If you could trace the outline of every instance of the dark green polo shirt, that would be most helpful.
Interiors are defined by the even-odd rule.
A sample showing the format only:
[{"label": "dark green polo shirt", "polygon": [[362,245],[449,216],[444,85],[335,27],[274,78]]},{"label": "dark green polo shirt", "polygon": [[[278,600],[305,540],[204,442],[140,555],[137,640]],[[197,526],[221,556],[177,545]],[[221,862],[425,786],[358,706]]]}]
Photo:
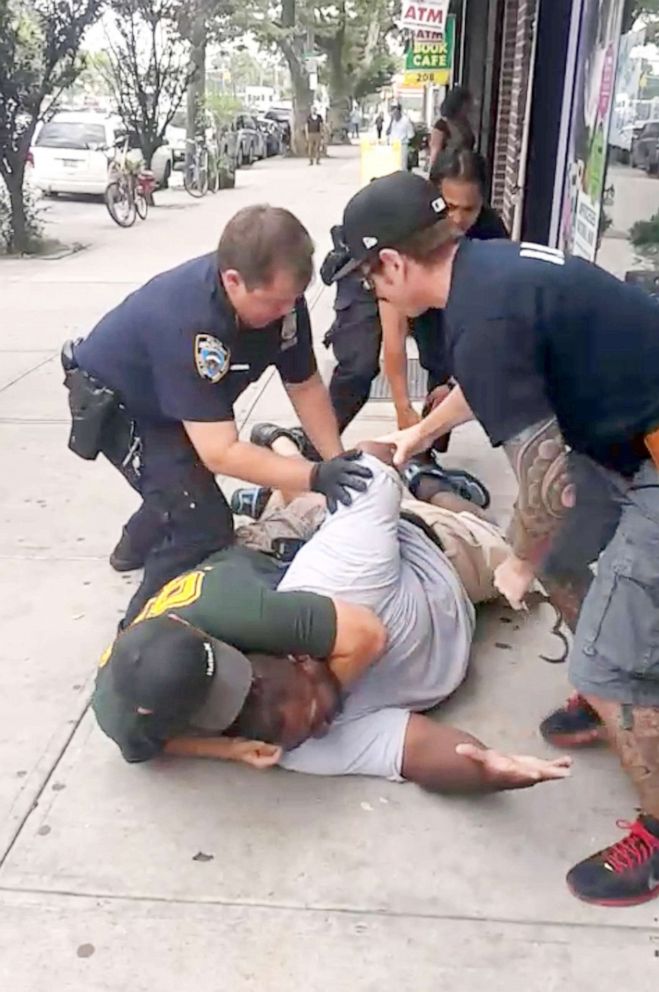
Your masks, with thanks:
[{"label": "dark green polo shirt", "polygon": [[[213,555],[197,568],[171,581],[147,604],[134,623],[166,613],[173,613],[209,635],[232,645],[245,652],[259,652],[281,656],[306,654],[322,660],[330,655],[336,639],[336,612],[332,599],[307,592],[277,592],[273,588],[281,574],[281,569],[272,559],[259,552],[239,547],[232,547]],[[163,720],[156,715],[141,715],[130,709],[114,689],[112,675],[112,647],[101,658],[92,704],[98,723],[105,733],[117,743],[127,761],[135,762],[147,760],[160,752],[168,739],[185,733],[186,724]]]}]

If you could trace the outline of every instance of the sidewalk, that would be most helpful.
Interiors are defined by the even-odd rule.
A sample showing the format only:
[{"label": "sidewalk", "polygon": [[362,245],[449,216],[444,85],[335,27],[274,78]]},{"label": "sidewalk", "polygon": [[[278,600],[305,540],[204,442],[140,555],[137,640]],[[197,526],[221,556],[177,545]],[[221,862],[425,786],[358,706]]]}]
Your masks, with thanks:
[{"label": "sidewalk", "polygon": [[[633,818],[635,796],[606,750],[578,754],[572,779],[521,793],[474,799],[448,799],[426,795],[415,787],[363,779],[323,779],[202,762],[166,761],[130,767],[97,728],[87,708],[96,660],[108,643],[135,581],[112,573],[106,558],[135,500],[121,478],[102,462],[88,466],[66,451],[66,411],[57,354],[63,338],[86,332],[96,318],[150,275],[213,246],[226,219],[244,204],[264,200],[288,206],[311,228],[321,258],[345,201],[359,182],[356,151],[348,148],[313,170],[303,162],[273,161],[239,173],[239,188],[175,211],[155,210],[146,223],[61,262],[0,262],[0,442],[4,456],[0,492],[0,671],[0,988],[20,992],[405,992],[520,992],[656,990],[659,982],[659,902],[621,912],[587,907],[569,896],[562,878],[574,861],[616,838],[616,817]],[[546,753],[536,731],[540,718],[566,695],[566,671],[538,659],[556,650],[546,612],[519,618],[503,607],[491,607],[479,619],[474,665],[467,683],[440,713],[493,744],[523,753]],[[459,430],[451,444],[452,460],[478,471],[494,491],[496,512],[504,513],[515,489],[502,455],[489,449],[478,427]],[[293,422],[276,377],[268,373],[238,404],[241,430],[262,419]],[[330,322],[331,296],[318,281],[309,294],[322,371],[331,365],[319,343]],[[391,407],[370,402],[348,436],[356,439],[392,428]]]}]

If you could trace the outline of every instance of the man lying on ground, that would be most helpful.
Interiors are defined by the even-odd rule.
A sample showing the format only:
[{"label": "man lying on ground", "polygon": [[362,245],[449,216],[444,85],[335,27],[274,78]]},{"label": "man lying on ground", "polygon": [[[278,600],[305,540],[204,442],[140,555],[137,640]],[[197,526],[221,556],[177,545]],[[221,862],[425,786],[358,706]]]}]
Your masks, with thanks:
[{"label": "man lying on ground", "polygon": [[[415,782],[434,791],[492,791],[524,787],[569,775],[569,758],[552,761],[498,754],[465,732],[421,715],[453,693],[466,675],[474,624],[474,608],[455,569],[435,539],[435,526],[401,519],[402,484],[395,471],[369,454],[362,457],[374,474],[369,490],[329,517],[316,497],[303,496],[252,526],[272,529],[254,540],[273,541],[273,515],[295,515],[311,529],[324,517],[321,527],[300,550],[274,593],[256,571],[272,573],[279,566],[250,548],[223,551],[163,590],[129,629],[120,635],[100,670],[93,705],[99,724],[120,746],[127,760],[144,760],[159,753],[240,760],[262,767],[275,764],[316,775],[361,774]],[[460,528],[459,513],[445,525],[454,543],[460,540],[478,580],[472,590],[475,598],[491,594],[493,570],[508,551],[496,531],[474,516]],[[484,527],[490,538],[474,537]]]}]

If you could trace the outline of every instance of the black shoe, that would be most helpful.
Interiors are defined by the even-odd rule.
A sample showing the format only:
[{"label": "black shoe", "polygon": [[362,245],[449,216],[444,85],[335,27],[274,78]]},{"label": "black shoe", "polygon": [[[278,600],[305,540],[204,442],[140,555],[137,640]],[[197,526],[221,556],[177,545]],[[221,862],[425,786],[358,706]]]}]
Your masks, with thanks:
[{"label": "black shoe", "polygon": [[563,706],[554,711],[545,718],[539,728],[542,736],[549,744],[561,748],[572,748],[585,746],[603,741],[604,737],[604,728],[600,717],[581,695],[574,693]]},{"label": "black shoe", "polygon": [[313,461],[321,460],[318,454],[301,427],[286,428],[270,423],[261,423],[254,426],[250,435],[250,442],[258,446],[272,448],[273,443],[279,438],[284,437],[294,443],[302,456]]},{"label": "black shoe", "polygon": [[112,568],[118,572],[127,572],[143,568],[144,566],[144,556],[140,554],[133,548],[128,534],[124,531],[120,540],[110,555],[109,562]]},{"label": "black shoe", "polygon": [[480,509],[486,509],[490,503],[490,494],[486,487],[474,476],[464,470],[443,468],[437,463],[423,459],[414,459],[405,466],[402,474],[407,487],[416,499],[421,478],[431,478],[437,483],[437,492],[446,492],[454,494],[475,505]]},{"label": "black shoe", "polygon": [[618,821],[618,826],[630,830],[625,838],[584,860],[571,869],[566,878],[568,886],[576,897],[587,902],[609,907],[625,907],[644,903],[659,895],[659,821],[642,814],[634,823]]},{"label": "black shoe", "polygon": [[278,439],[283,437],[288,439],[302,451],[299,441],[299,436],[296,436],[296,430],[301,430],[296,428],[289,429],[270,423],[260,423],[253,426],[250,436],[250,443],[261,447],[272,448],[273,443]]},{"label": "black shoe", "polygon": [[272,494],[271,488],[254,486],[241,488],[234,491],[231,497],[230,506],[233,514],[239,516],[245,516],[255,521],[259,521]]}]

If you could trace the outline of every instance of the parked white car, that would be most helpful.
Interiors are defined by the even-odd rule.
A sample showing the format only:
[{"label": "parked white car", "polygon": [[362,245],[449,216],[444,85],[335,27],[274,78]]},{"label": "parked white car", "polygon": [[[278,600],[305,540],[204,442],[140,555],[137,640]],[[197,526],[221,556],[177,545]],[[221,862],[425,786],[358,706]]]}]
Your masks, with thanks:
[{"label": "parked white car", "polygon": [[[49,121],[42,124],[36,133],[30,153],[30,160],[33,167],[32,182],[46,194],[59,193],[103,194],[108,181],[108,171],[113,150],[117,140],[126,131],[119,118],[96,113],[71,111],[58,113]],[[153,155],[152,168],[157,186],[166,187],[172,170],[172,152],[168,145],[162,145]],[[128,154],[137,162],[141,160],[141,153],[136,149]]]}]

